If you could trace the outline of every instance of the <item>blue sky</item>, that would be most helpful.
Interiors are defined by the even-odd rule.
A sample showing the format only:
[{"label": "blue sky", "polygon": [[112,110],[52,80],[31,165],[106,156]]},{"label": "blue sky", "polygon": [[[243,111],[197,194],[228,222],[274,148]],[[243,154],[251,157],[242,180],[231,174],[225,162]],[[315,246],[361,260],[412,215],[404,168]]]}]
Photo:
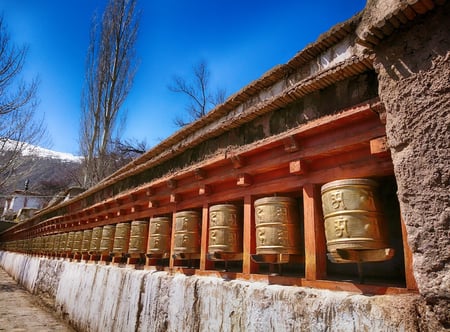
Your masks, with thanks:
[{"label": "blue sky", "polygon": [[[285,63],[299,51],[337,23],[344,21],[363,9],[366,1],[358,0],[331,1],[273,0],[250,1],[240,0],[197,0],[186,1],[166,0],[162,1],[138,0],[138,6],[142,12],[137,48],[140,63],[133,87],[124,105],[129,117],[122,137],[148,141],[148,146],[153,146],[177,130],[173,122],[175,115],[184,113],[186,98],[168,91],[167,87],[174,75],[189,77],[195,64],[202,60],[207,61],[211,74],[212,85],[225,88],[229,96],[259,77],[276,65]],[[81,90],[83,85],[85,56],[89,42],[90,21],[95,11],[101,14],[107,0],[0,0],[0,8],[13,41],[19,44],[28,44],[29,52],[23,75],[29,79],[38,75],[40,79],[39,95],[40,103],[38,113],[44,114],[51,141],[49,147],[57,151],[78,154],[78,138]]]}]

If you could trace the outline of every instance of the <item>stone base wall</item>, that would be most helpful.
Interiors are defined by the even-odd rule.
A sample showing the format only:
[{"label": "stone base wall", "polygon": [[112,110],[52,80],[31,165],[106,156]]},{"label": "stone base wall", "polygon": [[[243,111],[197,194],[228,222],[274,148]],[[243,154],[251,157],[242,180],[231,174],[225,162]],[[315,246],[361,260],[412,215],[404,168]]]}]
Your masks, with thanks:
[{"label": "stone base wall", "polygon": [[57,312],[80,331],[331,331],[412,331],[427,330],[426,325],[419,313],[423,311],[423,304],[418,295],[410,294],[399,295],[367,296],[345,292],[266,284],[258,282],[230,281],[209,277],[186,276],[182,274],[172,275],[166,272],[139,270],[40,258],[0,251],[0,265],[32,293],[46,297]]}]

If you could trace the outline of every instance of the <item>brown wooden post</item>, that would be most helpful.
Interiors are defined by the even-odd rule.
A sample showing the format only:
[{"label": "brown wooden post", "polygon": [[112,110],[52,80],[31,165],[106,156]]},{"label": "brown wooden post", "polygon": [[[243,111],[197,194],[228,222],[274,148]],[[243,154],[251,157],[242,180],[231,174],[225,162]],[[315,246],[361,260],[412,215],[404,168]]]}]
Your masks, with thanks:
[{"label": "brown wooden post", "polygon": [[207,260],[208,246],[208,239],[209,235],[208,231],[209,231],[208,227],[209,219],[208,203],[204,203],[202,211],[202,216],[201,239],[201,247],[200,266],[200,270],[205,270],[214,268],[213,267],[213,262]]},{"label": "brown wooden post", "polygon": [[405,274],[406,288],[410,290],[416,290],[418,289],[416,281],[413,272],[413,259],[412,252],[407,241],[407,234],[406,227],[404,221],[402,217],[400,217],[400,220],[402,232],[403,247],[405,267]]},{"label": "brown wooden post", "polygon": [[172,221],[171,240],[170,253],[169,264],[169,268],[173,268],[175,263],[174,260],[173,256],[174,250],[174,245],[175,239],[174,241],[175,235],[175,227],[176,219],[175,215],[176,211],[175,209],[172,214]]},{"label": "brown wooden post", "polygon": [[304,216],[305,257],[305,276],[306,280],[318,280],[326,278],[326,244],[324,226],[321,214],[320,201],[320,194],[319,185],[309,183],[304,185],[303,190]]},{"label": "brown wooden post", "polygon": [[246,195],[244,198],[243,228],[243,274],[249,274],[254,273],[258,271],[258,265],[252,261],[250,255],[255,253],[256,245],[254,231],[255,227],[254,212],[253,203],[253,199],[251,195]]}]

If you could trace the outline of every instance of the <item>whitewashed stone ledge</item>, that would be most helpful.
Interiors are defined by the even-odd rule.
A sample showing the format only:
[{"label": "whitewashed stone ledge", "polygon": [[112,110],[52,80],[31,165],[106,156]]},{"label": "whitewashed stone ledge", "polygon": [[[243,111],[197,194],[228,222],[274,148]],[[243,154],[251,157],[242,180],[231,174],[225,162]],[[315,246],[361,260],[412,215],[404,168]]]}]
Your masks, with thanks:
[{"label": "whitewashed stone ledge", "polygon": [[189,276],[179,274],[171,275],[167,272],[147,271],[32,257],[25,255],[0,251],[0,265],[32,293],[53,298],[55,311],[81,331],[265,331],[419,331],[417,312],[421,302],[418,295],[409,294],[401,295],[367,296],[351,293],[241,281],[226,281],[218,278]]}]

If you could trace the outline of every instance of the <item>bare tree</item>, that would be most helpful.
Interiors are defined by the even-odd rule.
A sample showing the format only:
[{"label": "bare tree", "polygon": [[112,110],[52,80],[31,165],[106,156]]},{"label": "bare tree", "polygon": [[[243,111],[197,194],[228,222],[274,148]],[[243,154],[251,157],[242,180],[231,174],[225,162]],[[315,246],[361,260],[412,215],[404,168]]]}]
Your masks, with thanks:
[{"label": "bare tree", "polygon": [[11,181],[23,160],[21,157],[22,151],[29,144],[38,144],[46,136],[46,131],[42,120],[37,120],[35,114],[38,102],[36,96],[38,84],[38,79],[35,79],[28,83],[21,78],[21,74],[28,50],[26,46],[19,47],[12,42],[2,17],[0,17],[0,189]]},{"label": "bare tree", "polygon": [[121,117],[121,107],[132,86],[137,66],[135,47],[139,24],[139,16],[136,11],[136,0],[109,0],[100,24],[95,16],[91,27],[90,44],[87,54],[85,83],[82,96],[82,118],[80,134],[80,149],[84,159],[84,186],[92,186],[108,175],[115,171],[117,166],[112,153],[114,137],[119,135],[120,125],[124,126],[125,116]]},{"label": "bare tree", "polygon": [[193,76],[190,82],[184,78],[179,76],[174,76],[172,82],[168,87],[169,90],[176,93],[184,94],[189,100],[186,106],[187,116],[187,121],[184,117],[179,116],[174,119],[174,122],[177,126],[182,127],[206,115],[209,110],[222,103],[225,101],[226,91],[220,88],[213,92],[211,91],[210,82],[210,73],[206,61],[201,61],[193,67]]}]

